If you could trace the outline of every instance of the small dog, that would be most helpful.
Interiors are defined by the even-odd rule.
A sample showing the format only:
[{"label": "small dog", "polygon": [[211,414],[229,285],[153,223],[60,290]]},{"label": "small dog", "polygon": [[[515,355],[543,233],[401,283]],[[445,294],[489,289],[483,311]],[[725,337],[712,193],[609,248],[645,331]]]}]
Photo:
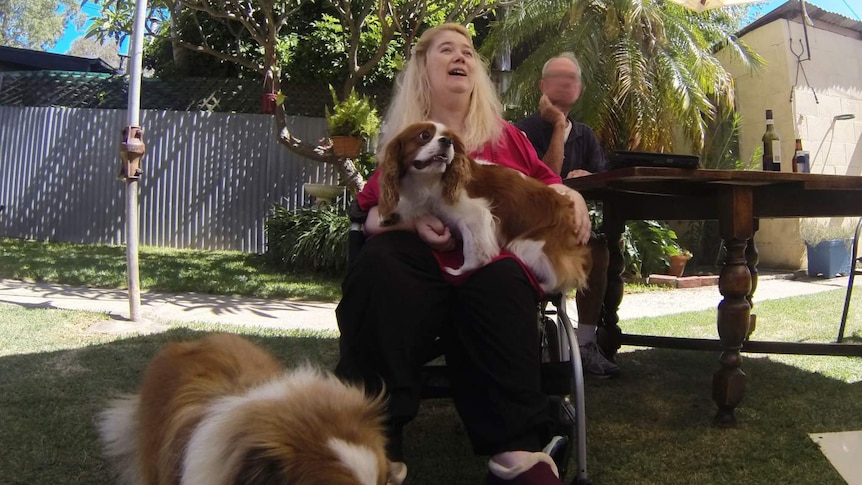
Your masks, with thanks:
[{"label": "small dog", "polygon": [[361,389],[345,385],[335,377],[307,365],[287,372],[268,352],[236,335],[218,334],[194,341],[170,344],[157,354],[146,369],[140,393],[115,401],[99,417],[99,430],[108,455],[117,466],[122,483],[129,485],[253,485],[274,484],[385,485],[389,474],[382,420],[383,398],[369,399]]},{"label": "small dog", "polygon": [[573,202],[552,188],[513,169],[492,164],[478,162],[467,155],[462,142],[441,123],[423,122],[409,126],[390,142],[380,164],[380,198],[378,208],[382,225],[393,224],[401,218],[413,219],[432,213],[458,234],[463,242],[464,263],[459,269],[445,268],[450,274],[457,275],[483,266],[505,249],[517,256],[532,272],[545,292],[552,293],[585,288],[592,261],[589,248],[577,242]]}]

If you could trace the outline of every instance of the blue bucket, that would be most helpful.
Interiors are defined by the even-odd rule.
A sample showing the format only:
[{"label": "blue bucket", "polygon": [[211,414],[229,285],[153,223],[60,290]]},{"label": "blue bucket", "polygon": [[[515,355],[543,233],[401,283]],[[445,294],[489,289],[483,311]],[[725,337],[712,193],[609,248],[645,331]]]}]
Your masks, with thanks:
[{"label": "blue bucket", "polygon": [[842,239],[822,241],[813,246],[806,243],[808,258],[808,276],[815,276],[822,275],[823,277],[830,278],[840,275],[847,275],[850,271],[850,240]]}]

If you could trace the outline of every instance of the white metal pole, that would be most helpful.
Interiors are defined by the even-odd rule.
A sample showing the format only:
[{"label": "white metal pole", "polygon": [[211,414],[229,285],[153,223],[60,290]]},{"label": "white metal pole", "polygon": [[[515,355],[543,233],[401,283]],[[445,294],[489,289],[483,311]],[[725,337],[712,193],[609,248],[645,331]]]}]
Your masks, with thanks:
[{"label": "white metal pole", "polygon": [[[126,207],[127,267],[130,311],[130,320],[134,322],[141,322],[141,305],[138,248],[139,232],[138,197],[138,176],[127,176]],[[147,0],[137,0],[135,8],[134,24],[129,55],[128,127],[140,127],[140,93],[142,72],[143,44],[145,28],[147,5]]]}]

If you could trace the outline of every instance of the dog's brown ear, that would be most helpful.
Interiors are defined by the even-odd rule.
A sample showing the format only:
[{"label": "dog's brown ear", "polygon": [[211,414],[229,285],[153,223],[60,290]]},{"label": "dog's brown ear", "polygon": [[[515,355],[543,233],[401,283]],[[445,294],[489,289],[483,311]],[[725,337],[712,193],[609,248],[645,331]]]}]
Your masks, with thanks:
[{"label": "dog's brown ear", "polygon": [[378,181],[380,190],[380,199],[378,202],[378,208],[379,214],[382,220],[388,220],[395,210],[399,200],[399,196],[398,187],[402,172],[401,163],[401,141],[396,137],[391,140],[386,148],[384,156],[379,165],[380,176]]},{"label": "dog's brown ear", "polygon": [[466,153],[463,142],[456,136],[452,136],[454,152],[454,158],[444,174],[443,179],[443,190],[444,200],[450,203],[456,202],[457,195],[466,185],[472,177],[472,161]]},{"label": "dog's brown ear", "polygon": [[251,449],[241,463],[241,467],[234,483],[236,485],[264,485],[276,483],[287,483],[281,466],[277,459],[267,455],[264,450],[256,449]]}]

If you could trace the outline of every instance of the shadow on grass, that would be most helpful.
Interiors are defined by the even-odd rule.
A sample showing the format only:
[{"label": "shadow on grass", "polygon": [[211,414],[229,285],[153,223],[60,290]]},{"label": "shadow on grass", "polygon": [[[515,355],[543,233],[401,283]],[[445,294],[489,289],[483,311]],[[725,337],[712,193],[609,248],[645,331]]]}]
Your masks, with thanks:
[{"label": "shadow on grass", "polygon": [[[709,424],[715,409],[710,397],[711,374],[717,367],[716,353],[668,350],[639,350],[618,355],[624,373],[619,379],[587,382],[588,447],[590,476],[596,484],[772,484],[776,483],[835,484],[843,483],[806,433],[862,429],[862,385],[831,379],[767,357],[746,356],[744,367],[749,376],[749,389],[738,413],[740,427],[728,430],[718,429]],[[2,483],[111,484],[110,474],[101,456],[92,419],[110,397],[134,390],[148,360],[168,341],[196,338],[204,332],[176,328],[165,333],[123,339],[105,344],[53,352],[0,357],[0,445],[5,451],[0,466]],[[424,401],[419,417],[406,429],[406,451],[412,485],[482,483],[485,458],[473,455],[463,429],[449,400]],[[331,369],[337,358],[337,341],[333,338],[281,335],[248,335],[291,366],[306,359]],[[850,359],[831,357],[826,365],[840,365]]]},{"label": "shadow on grass", "polygon": [[715,484],[734,483],[757,484],[793,483],[816,484],[845,484],[808,436],[810,432],[862,430],[862,415],[859,411],[862,387],[859,382],[848,383],[800,368],[794,361],[809,367],[858,365],[859,358],[833,357],[744,355],[743,368],[748,376],[748,389],[736,413],[740,424],[734,429],[719,429],[710,424],[716,408],[711,398],[712,375],[718,368],[718,353],[661,349],[641,349],[619,354],[618,361],[624,372],[621,378],[611,381],[588,381],[587,396],[589,459],[593,481],[604,485],[629,483],[648,484]]},{"label": "shadow on grass", "polygon": [[[179,250],[164,248],[142,247],[139,253],[141,289],[173,293],[188,293],[231,294],[269,298],[288,298],[321,301],[336,301],[340,294],[340,275],[322,275],[311,272],[287,273],[271,264],[266,256],[233,251]],[[0,275],[4,278],[101,288],[125,288],[127,284],[125,248],[121,246],[88,245],[84,244],[26,241],[0,237]]]},{"label": "shadow on grass", "polygon": [[[311,301],[238,297],[227,295],[196,293],[187,293],[179,294],[142,292],[140,296],[142,308],[156,312],[164,305],[169,304],[172,310],[185,315],[200,314],[202,319],[216,319],[249,313],[258,317],[270,319],[274,321],[285,318],[284,312],[301,312],[323,309],[327,311],[331,308],[329,304],[316,301]],[[95,300],[115,303],[122,313],[128,311],[128,290],[79,287],[47,283],[27,283],[26,298],[35,300],[31,302],[22,302],[23,295],[0,295],[0,302],[31,309],[61,309],[52,302],[61,301],[78,301]],[[179,320],[189,320],[182,315],[178,315]],[[101,308],[111,308],[107,304]],[[163,314],[160,319],[165,319]]]}]

